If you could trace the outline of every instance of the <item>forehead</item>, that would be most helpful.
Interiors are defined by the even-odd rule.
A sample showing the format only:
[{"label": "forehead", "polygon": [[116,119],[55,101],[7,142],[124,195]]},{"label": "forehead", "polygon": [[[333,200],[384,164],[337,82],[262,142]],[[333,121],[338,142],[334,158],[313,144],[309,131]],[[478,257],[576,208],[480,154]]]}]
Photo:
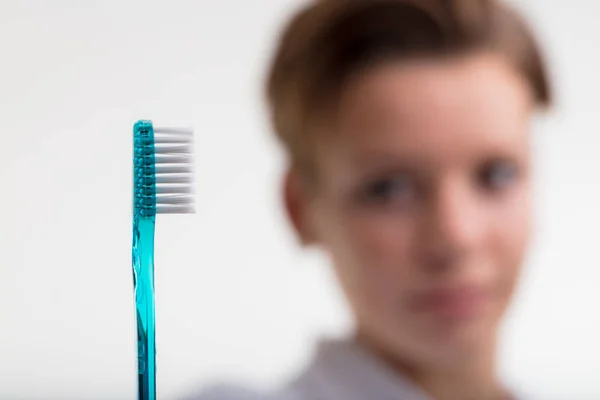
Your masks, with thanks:
[{"label": "forehead", "polygon": [[486,54],[479,54],[455,59],[391,63],[369,69],[351,79],[341,95],[334,126],[335,133],[331,139],[337,149],[364,148],[382,149],[392,151],[397,148],[405,152],[447,152],[452,149],[467,151],[471,147],[517,144],[525,139],[524,132],[533,107],[532,93],[525,80],[503,59],[498,56]]}]

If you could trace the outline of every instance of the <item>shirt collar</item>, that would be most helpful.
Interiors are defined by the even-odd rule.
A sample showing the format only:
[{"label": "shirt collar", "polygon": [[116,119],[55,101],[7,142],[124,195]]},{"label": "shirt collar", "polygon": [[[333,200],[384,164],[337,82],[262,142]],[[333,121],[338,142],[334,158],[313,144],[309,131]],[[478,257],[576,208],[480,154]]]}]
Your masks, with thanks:
[{"label": "shirt collar", "polygon": [[343,340],[325,340],[319,343],[313,362],[299,382],[301,386],[317,392],[325,398],[353,400],[364,399],[391,400],[432,400],[429,396],[407,379],[393,371],[381,362],[377,358],[348,338]]},{"label": "shirt collar", "polygon": [[337,340],[322,340],[317,346],[313,361],[295,383],[300,392],[310,392],[315,398],[355,400],[373,399],[382,400],[434,400],[409,379],[390,368],[370,352],[359,345],[351,337]]}]

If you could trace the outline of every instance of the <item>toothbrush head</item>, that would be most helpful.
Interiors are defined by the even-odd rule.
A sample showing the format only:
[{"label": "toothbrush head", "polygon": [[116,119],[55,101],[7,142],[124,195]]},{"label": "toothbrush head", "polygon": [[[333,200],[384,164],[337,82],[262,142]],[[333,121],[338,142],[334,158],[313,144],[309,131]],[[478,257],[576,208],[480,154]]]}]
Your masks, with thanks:
[{"label": "toothbrush head", "polygon": [[133,206],[134,216],[141,218],[154,218],[156,214],[189,214],[195,212],[193,183],[194,185],[193,133],[192,129],[164,128],[154,128],[151,121],[141,120],[134,124],[134,134],[133,177],[134,181]]}]

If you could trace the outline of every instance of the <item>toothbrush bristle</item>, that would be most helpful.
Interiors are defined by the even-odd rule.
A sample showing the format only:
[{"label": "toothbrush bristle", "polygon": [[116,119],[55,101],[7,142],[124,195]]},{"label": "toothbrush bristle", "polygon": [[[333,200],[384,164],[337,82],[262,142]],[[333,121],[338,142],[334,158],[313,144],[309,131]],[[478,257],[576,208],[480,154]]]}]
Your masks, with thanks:
[{"label": "toothbrush bristle", "polygon": [[140,121],[134,125],[134,213],[142,217],[151,217],[157,214],[186,214],[195,212],[194,203],[194,192],[193,187],[194,181],[193,130],[184,128],[153,128],[151,121]]}]

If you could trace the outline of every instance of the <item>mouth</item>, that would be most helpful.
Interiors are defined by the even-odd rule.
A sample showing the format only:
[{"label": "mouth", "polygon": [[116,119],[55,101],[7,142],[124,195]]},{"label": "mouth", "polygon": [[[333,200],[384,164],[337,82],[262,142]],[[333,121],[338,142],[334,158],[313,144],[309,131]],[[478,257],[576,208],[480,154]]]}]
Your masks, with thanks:
[{"label": "mouth", "polygon": [[487,291],[480,287],[466,285],[462,286],[437,288],[421,292],[414,296],[411,303],[416,311],[430,313],[444,319],[455,320],[463,320],[473,318],[480,314],[482,309],[489,297]]}]

